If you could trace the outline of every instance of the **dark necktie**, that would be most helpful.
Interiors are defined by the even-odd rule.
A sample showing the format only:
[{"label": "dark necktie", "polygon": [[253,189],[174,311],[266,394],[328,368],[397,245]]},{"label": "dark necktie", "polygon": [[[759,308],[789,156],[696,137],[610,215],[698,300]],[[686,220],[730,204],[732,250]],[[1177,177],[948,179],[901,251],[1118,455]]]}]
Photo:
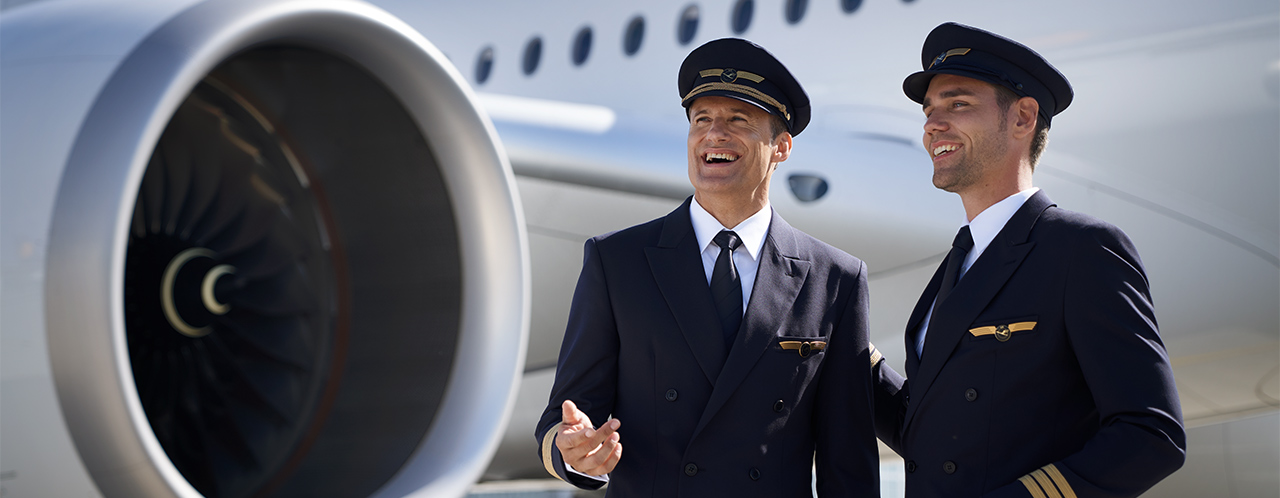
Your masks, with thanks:
[{"label": "dark necktie", "polygon": [[735,231],[721,230],[712,241],[721,248],[713,269],[710,287],[721,325],[726,345],[730,350],[742,321],[743,311],[742,291],[740,278],[732,259],[732,252],[742,244]]},{"label": "dark necktie", "polygon": [[936,312],[937,306],[947,298],[957,283],[960,276],[960,269],[970,249],[972,249],[974,243],[968,225],[961,228],[957,234],[947,258],[947,263],[934,307]]}]

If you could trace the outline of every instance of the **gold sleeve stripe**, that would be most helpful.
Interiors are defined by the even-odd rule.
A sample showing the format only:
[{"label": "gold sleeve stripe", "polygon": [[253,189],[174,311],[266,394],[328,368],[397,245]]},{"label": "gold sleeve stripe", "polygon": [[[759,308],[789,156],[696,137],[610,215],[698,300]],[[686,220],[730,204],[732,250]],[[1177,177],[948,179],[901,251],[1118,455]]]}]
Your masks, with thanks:
[{"label": "gold sleeve stripe", "polygon": [[[1033,329],[1038,322],[1032,321],[1007,324],[1007,327],[1010,332],[1015,332],[1028,331]],[[986,335],[992,335],[996,333],[998,326],[986,326],[970,329],[969,332],[976,337]]]},{"label": "gold sleeve stripe", "polygon": [[748,86],[738,84],[718,82],[713,82],[701,85],[690,91],[682,100],[682,104],[690,100],[698,95],[707,91],[718,90],[727,90],[742,93],[753,97],[777,109],[782,113],[784,118],[789,121],[791,118],[784,105],[772,97]]},{"label": "gold sleeve stripe", "polygon": [[[763,77],[754,73],[738,70],[736,77],[747,79],[756,83],[761,83],[764,79]],[[723,69],[707,69],[699,72],[699,77],[718,77],[722,75],[724,71]]]},{"label": "gold sleeve stripe", "polygon": [[1030,475],[1026,475],[1018,479],[1023,483],[1033,498],[1047,498],[1040,487]]},{"label": "gold sleeve stripe", "polygon": [[556,434],[559,432],[560,426],[558,423],[557,425],[547,430],[543,438],[541,452],[545,469],[554,477],[563,481],[564,479],[556,473],[552,459],[552,447],[554,444]]},{"label": "gold sleeve stripe", "polygon": [[1064,498],[1077,498],[1077,497],[1069,483],[1065,478],[1065,476],[1057,469],[1055,464],[1050,464],[1042,467],[1061,492]]},{"label": "gold sleeve stripe", "polygon": [[1056,487],[1052,483],[1049,477],[1045,473],[1044,471],[1038,469],[1038,470],[1032,472],[1031,475],[1046,493],[1047,498],[1062,498]]},{"label": "gold sleeve stripe", "polygon": [[883,358],[882,353],[877,350],[874,345],[869,343],[869,346],[871,351],[870,362],[873,369]]}]

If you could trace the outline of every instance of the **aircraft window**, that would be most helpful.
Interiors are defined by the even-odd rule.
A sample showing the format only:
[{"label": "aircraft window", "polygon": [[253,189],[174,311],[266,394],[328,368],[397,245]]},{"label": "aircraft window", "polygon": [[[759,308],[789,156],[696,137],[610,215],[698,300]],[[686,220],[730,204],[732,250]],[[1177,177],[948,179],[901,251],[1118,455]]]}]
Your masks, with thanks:
[{"label": "aircraft window", "polygon": [[492,70],[494,58],[494,49],[490,46],[484,48],[478,56],[475,68],[475,79],[478,84],[483,84],[489,79]]},{"label": "aircraft window", "polygon": [[629,23],[626,29],[623,42],[625,55],[634,56],[640,49],[644,34],[644,20],[642,16],[636,15]]},{"label": "aircraft window", "polygon": [[681,45],[686,45],[690,43],[696,34],[700,16],[700,12],[697,4],[690,4],[684,9],[678,22],[677,31],[677,39]]},{"label": "aircraft window", "polygon": [[850,14],[858,10],[862,4],[862,0],[841,0],[841,5],[842,9],[846,14]]},{"label": "aircraft window", "polygon": [[580,66],[585,63],[590,53],[593,35],[592,30],[589,26],[585,26],[580,29],[575,37],[571,56],[574,64]]},{"label": "aircraft window", "polygon": [[743,34],[749,27],[752,20],[754,5],[753,0],[738,0],[734,7],[731,19],[731,25],[732,31],[736,34]]},{"label": "aircraft window", "polygon": [[542,41],[540,37],[536,36],[527,42],[523,55],[522,68],[525,75],[532,75],[537,69],[540,61],[542,49]]},{"label": "aircraft window", "polygon": [[797,24],[802,19],[806,12],[808,1],[806,0],[787,0],[785,7],[785,13],[786,19],[789,24]]}]

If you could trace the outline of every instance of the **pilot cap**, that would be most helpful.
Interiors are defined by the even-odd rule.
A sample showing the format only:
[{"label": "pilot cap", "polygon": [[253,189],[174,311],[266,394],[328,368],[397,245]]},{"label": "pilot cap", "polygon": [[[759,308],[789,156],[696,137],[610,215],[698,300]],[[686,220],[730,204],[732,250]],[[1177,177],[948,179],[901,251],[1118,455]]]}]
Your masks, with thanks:
[{"label": "pilot cap", "polygon": [[1031,96],[1039,103],[1039,116],[1048,128],[1052,117],[1067,108],[1073,98],[1073,91],[1067,79],[1038,53],[1021,43],[981,29],[956,23],[945,23],[933,29],[924,42],[921,56],[923,70],[910,75],[903,81],[903,90],[911,100],[922,104],[931,80],[936,74],[951,74],[972,78],[1008,88],[1020,97]]},{"label": "pilot cap", "polygon": [[685,59],[679,71],[678,87],[686,113],[696,98],[707,96],[723,96],[751,103],[782,119],[791,135],[798,135],[810,121],[810,104],[806,93],[782,63],[760,46],[742,39],[725,38],[711,41],[693,50]]}]

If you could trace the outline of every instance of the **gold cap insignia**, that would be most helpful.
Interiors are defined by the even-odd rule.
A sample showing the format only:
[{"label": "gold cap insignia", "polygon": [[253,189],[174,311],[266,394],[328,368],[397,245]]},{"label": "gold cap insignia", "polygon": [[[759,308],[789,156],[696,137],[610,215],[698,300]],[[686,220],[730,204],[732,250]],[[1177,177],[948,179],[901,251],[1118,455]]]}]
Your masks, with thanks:
[{"label": "gold cap insignia", "polygon": [[955,48],[948,51],[937,56],[931,64],[930,63],[929,70],[935,65],[942,63],[951,56],[965,55],[972,49],[966,48]]},{"label": "gold cap insignia", "polygon": [[718,77],[723,83],[732,83],[740,78],[749,80],[755,83],[760,83],[764,81],[763,77],[757,74],[746,71],[740,71],[729,67],[724,69],[708,69],[699,71],[699,76],[704,78],[713,77]]}]

